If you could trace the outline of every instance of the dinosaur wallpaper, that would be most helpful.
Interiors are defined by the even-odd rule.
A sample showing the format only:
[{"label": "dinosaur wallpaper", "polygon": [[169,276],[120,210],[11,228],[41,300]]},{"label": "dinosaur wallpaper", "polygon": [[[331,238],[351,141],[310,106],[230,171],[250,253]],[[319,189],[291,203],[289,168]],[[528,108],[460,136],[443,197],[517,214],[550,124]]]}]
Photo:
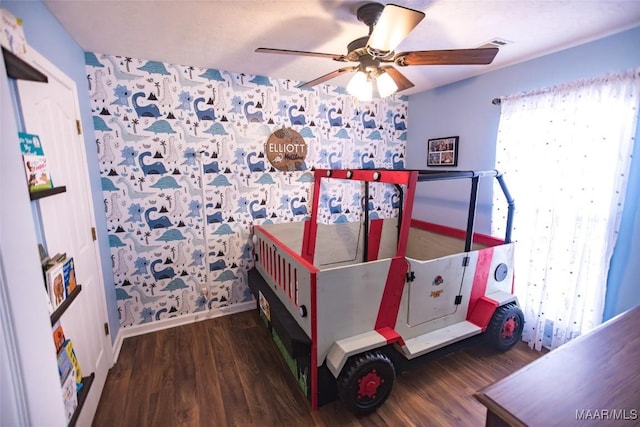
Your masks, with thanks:
[{"label": "dinosaur wallpaper", "polygon": [[[300,82],[116,56],[87,52],[85,58],[100,168],[118,307],[121,326],[128,327],[252,300],[246,281],[246,271],[252,267],[251,224],[305,220],[310,210],[314,168],[403,168],[406,138],[407,99],[399,96],[359,104],[341,88],[323,85],[304,90],[294,87]],[[299,170],[279,171],[272,167],[264,153],[265,143],[272,132],[282,128],[292,128],[305,138],[308,153]],[[321,218],[328,223],[357,220],[362,189],[333,183],[323,189]],[[368,205],[372,216],[385,216],[395,209],[390,192],[373,187]]]}]

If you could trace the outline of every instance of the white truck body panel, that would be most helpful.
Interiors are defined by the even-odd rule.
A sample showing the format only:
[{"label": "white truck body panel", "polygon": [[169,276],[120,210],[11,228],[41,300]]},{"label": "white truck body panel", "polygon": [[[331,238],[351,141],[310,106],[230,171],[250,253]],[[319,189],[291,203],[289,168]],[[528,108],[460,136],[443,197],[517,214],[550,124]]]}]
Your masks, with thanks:
[{"label": "white truck body panel", "polygon": [[332,374],[337,378],[347,360],[350,356],[386,345],[386,339],[376,331],[370,331],[362,334],[340,340],[335,343],[331,348],[327,356],[327,365]]},{"label": "white truck body panel", "polygon": [[406,358],[412,359],[445,346],[480,333],[482,332],[482,328],[467,321],[462,321],[446,327],[438,329],[405,341],[404,345],[400,347],[401,351]]},{"label": "white truck body panel", "polygon": [[[513,267],[514,263],[514,253],[515,243],[509,243],[494,247],[493,248],[493,253],[486,290],[486,294],[489,295],[498,291],[511,294],[512,287],[514,276],[514,271]],[[508,269],[506,277],[500,281],[496,280],[496,270],[500,264],[504,264]]]},{"label": "white truck body panel", "polygon": [[310,271],[295,258],[286,251],[276,246],[259,230],[255,230],[256,242],[256,252],[263,262],[256,263],[256,267],[264,279],[299,325],[309,337],[312,337],[310,316],[300,317],[300,306],[305,306],[309,311],[311,307],[311,291],[310,287],[311,277]]},{"label": "white truck body panel", "polygon": [[[318,248],[316,259],[322,258],[324,265],[316,274],[317,364],[322,365],[330,351],[335,351],[331,365],[336,369],[342,366],[347,357],[355,352],[354,343],[363,343],[363,352],[370,344],[356,339],[343,349],[341,345],[332,350],[336,342],[354,337],[358,337],[374,330],[389,270],[390,258],[363,263],[352,255],[363,256],[355,244],[348,250],[333,250],[337,245],[329,243],[357,235],[358,224],[339,224],[340,228],[331,232],[330,225],[319,235],[322,249]],[[429,260],[406,258],[416,279],[406,283],[398,312],[395,330],[407,344],[402,347],[402,353],[411,358],[480,332],[481,328],[472,328],[466,320],[471,292],[476,271],[478,257],[479,249],[468,253],[460,253]],[[302,317],[299,308],[302,304],[309,310],[311,306],[310,285],[310,273],[293,256],[271,244],[265,244],[265,262],[274,264],[275,278],[258,262],[257,268],[303,330],[311,337],[310,316]],[[491,263],[488,269],[485,295],[501,305],[517,300],[510,292],[513,278],[513,243],[489,248],[492,253]],[[301,247],[302,223],[272,224],[267,229],[283,244]],[[505,277],[500,281],[496,280],[495,270],[501,264],[509,266]],[[385,223],[382,238],[392,242],[393,225]],[[381,346],[386,342],[380,340],[380,334],[374,333],[376,345]],[[437,237],[429,236],[432,245],[437,242]],[[459,304],[455,304],[456,295],[461,295]],[[463,267],[463,259],[468,257],[467,266]],[[381,243],[380,253],[387,251]],[[452,239],[447,236],[442,236],[447,242]],[[261,238],[259,229],[256,234]]]},{"label": "white truck body panel", "polygon": [[[459,272],[462,278],[457,287],[453,286],[457,281],[451,280],[451,285],[438,298],[430,297],[431,288],[435,288],[432,283],[436,270],[430,270],[431,263],[435,266],[444,266],[448,264],[442,259],[424,261],[422,273],[426,277],[421,277],[416,274],[416,279],[405,286],[395,327],[396,331],[405,341],[462,322],[466,320],[471,288],[473,284],[473,274],[475,270],[477,258],[477,250],[466,254],[454,255],[448,258],[462,262],[462,256],[469,256],[468,267],[459,267]],[[421,321],[412,324],[409,319],[410,307],[414,306],[414,311],[419,310],[420,304],[427,311],[431,304],[449,304],[454,305],[456,295],[461,295],[460,304],[448,314],[443,315],[433,311],[429,312],[422,316],[415,315],[416,319]],[[446,299],[446,303],[432,302],[440,298]],[[453,274],[454,279],[459,276],[457,274]],[[412,267],[415,263],[412,259],[411,263]],[[425,295],[428,300],[424,301]],[[449,264],[450,268],[454,264]]]},{"label": "white truck body panel", "polygon": [[458,307],[455,303],[455,296],[459,294],[464,274],[463,260],[467,255],[463,253],[444,257],[439,259],[428,261],[421,261],[408,258],[410,265],[410,272],[416,277],[406,285],[409,289],[406,321],[410,327],[442,317],[455,314]]},{"label": "white truck body panel", "polygon": [[317,278],[317,341],[318,367],[322,364],[331,347],[336,341],[374,330],[378,313],[377,308],[380,306],[390,264],[390,259],[319,271]]}]

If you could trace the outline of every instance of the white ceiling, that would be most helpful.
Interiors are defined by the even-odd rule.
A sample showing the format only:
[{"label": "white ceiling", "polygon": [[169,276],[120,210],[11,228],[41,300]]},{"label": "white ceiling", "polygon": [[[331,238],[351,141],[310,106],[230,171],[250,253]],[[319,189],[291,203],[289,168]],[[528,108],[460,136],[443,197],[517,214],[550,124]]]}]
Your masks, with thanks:
[{"label": "white ceiling", "polygon": [[[169,1],[147,0],[127,1],[105,0],[44,0],[45,4],[85,51],[101,53],[258,75],[306,82],[346,65],[323,58],[255,53],[256,47],[263,47],[345,54],[348,42],[368,34],[368,27],[356,19],[356,9],[368,1],[330,0],[177,0]],[[402,93],[412,94],[447,84],[489,71],[557,51],[640,25],[640,0],[397,0],[389,2],[425,12],[426,16],[395,51],[476,48],[495,38],[513,42],[502,48],[491,66],[414,66],[401,68],[402,73],[414,83],[415,87]],[[345,86],[350,77],[344,76],[326,83],[338,86]]]}]

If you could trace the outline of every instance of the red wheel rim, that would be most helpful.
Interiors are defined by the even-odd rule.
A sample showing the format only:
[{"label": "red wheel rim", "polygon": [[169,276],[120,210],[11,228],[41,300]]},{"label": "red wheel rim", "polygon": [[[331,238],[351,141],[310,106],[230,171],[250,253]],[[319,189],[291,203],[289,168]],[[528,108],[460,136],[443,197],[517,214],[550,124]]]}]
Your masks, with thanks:
[{"label": "red wheel rim", "polygon": [[362,399],[366,397],[371,399],[375,399],[379,386],[385,381],[377,373],[375,369],[366,374],[362,376],[358,381],[358,393],[357,398]]},{"label": "red wheel rim", "polygon": [[514,334],[518,326],[517,320],[516,320],[515,316],[510,316],[512,317],[507,318],[504,323],[502,329],[501,334],[503,338],[508,340],[509,339],[513,338]]}]

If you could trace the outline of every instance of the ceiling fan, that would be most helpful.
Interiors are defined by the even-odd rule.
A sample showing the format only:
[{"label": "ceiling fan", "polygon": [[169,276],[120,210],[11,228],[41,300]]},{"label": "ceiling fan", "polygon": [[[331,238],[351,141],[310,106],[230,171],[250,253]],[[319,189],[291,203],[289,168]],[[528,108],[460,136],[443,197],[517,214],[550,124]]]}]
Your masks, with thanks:
[{"label": "ceiling fan", "polygon": [[369,27],[369,35],[354,40],[347,45],[347,55],[271,48],[256,48],[256,52],[318,57],[331,59],[340,62],[358,62],[358,65],[343,67],[298,86],[300,88],[309,88],[347,73],[356,72],[346,88],[348,92],[362,100],[369,100],[375,95],[382,97],[413,87],[415,85],[391,64],[401,67],[419,65],[477,65],[490,64],[498,52],[498,48],[488,48],[412,51],[395,53],[395,49],[420,22],[426,15],[422,12],[391,4],[385,5],[373,2],[359,7],[356,13],[357,19]]}]

